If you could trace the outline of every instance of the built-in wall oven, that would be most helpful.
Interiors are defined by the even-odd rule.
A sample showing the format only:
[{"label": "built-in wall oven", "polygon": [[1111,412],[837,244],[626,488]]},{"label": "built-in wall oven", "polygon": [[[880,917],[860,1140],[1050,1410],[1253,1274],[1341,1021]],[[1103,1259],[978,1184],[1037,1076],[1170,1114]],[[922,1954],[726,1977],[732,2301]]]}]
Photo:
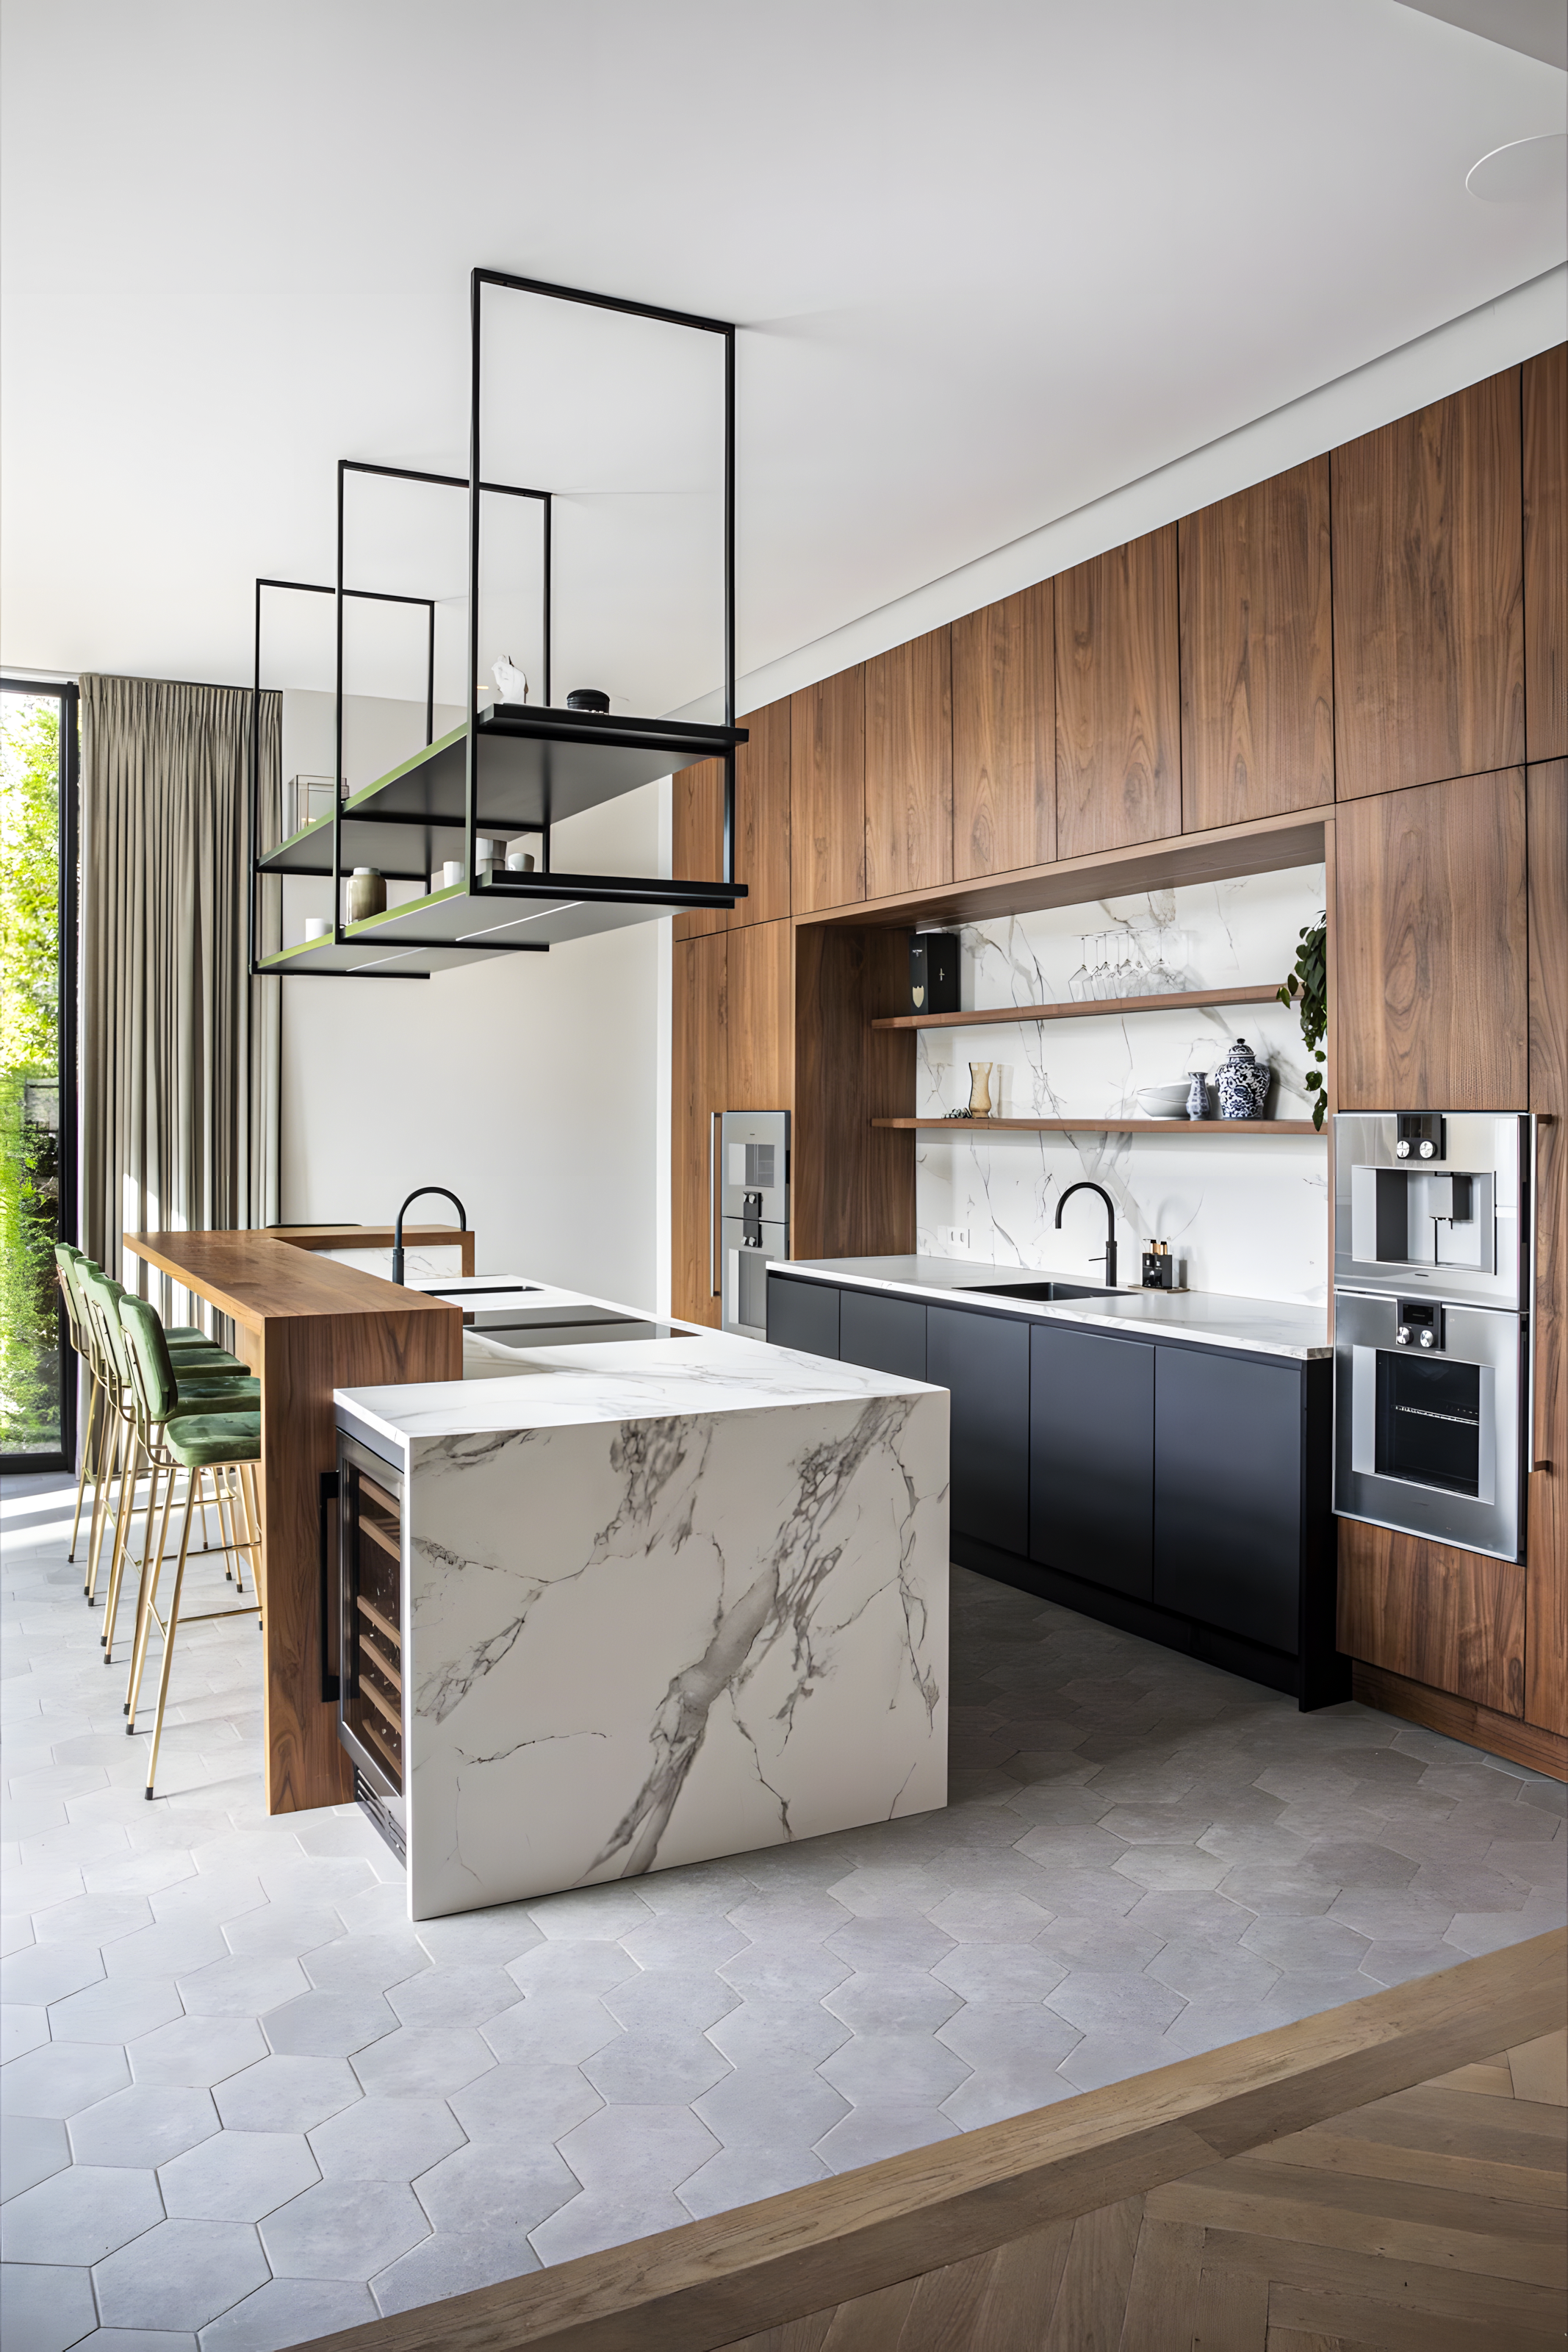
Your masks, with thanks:
[{"label": "built-in wall oven", "polygon": [[715,1114],[713,1198],[717,1209],[717,1253],[722,1328],[727,1331],[758,1339],[767,1339],[767,1265],[789,1256],[789,1113],[782,1110]]},{"label": "built-in wall oven", "polygon": [[1339,1115],[1335,1119],[1334,1507],[1340,1515],[1512,1560],[1523,1557],[1523,1491],[1531,1423],[1531,1302],[1533,1123],[1519,1115],[1428,1112]]},{"label": "built-in wall oven", "polygon": [[339,1736],[354,1766],[354,1796],[400,1858],[406,1859],[403,1683],[404,1484],[402,1469],[340,1429],[338,1483],[339,1559],[338,1591]]}]

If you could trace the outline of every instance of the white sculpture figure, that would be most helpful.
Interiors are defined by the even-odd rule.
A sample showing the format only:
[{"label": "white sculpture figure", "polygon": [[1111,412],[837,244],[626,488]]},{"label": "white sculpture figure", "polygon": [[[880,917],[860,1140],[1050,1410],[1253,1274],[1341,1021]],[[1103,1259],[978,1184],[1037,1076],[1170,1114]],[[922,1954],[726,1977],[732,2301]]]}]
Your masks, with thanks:
[{"label": "white sculpture figure", "polygon": [[513,663],[509,655],[504,655],[493,665],[493,673],[502,702],[526,704],[528,697],[528,681],[525,673]]}]

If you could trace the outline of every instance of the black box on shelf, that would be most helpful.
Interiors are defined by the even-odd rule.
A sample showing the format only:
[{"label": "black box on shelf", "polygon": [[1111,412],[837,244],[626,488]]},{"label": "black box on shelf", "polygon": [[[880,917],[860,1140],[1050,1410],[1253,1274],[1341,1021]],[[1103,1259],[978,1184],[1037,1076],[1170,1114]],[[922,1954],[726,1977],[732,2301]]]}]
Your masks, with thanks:
[{"label": "black box on shelf", "polygon": [[910,947],[910,1010],[916,1013],[950,1013],[960,1010],[960,940],[956,933],[925,932],[913,935]]}]

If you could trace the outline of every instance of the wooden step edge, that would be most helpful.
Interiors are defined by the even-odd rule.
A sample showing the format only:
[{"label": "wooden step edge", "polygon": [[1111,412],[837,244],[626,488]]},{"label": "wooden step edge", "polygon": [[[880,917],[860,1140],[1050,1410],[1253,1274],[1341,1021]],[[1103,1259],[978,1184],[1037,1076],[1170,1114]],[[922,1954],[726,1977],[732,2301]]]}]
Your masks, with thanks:
[{"label": "wooden step edge", "polygon": [[985,2251],[1050,2222],[1093,2210],[1479,2058],[1554,2030],[1568,1997],[1568,1930],[1558,1930],[1225,2048],[731,2211],[314,2341],[306,2352],[504,2352],[546,2345],[582,2352],[703,2352]]}]

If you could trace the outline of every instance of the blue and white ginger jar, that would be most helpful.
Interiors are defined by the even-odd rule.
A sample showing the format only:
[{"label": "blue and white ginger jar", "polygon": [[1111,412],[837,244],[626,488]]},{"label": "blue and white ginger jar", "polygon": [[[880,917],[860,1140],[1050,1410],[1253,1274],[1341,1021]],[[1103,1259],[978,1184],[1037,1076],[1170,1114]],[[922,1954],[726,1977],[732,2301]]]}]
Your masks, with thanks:
[{"label": "blue and white ginger jar", "polygon": [[1244,1039],[1238,1039],[1215,1072],[1221,1118],[1228,1119],[1261,1119],[1271,1077],[1269,1063],[1257,1059]]}]

